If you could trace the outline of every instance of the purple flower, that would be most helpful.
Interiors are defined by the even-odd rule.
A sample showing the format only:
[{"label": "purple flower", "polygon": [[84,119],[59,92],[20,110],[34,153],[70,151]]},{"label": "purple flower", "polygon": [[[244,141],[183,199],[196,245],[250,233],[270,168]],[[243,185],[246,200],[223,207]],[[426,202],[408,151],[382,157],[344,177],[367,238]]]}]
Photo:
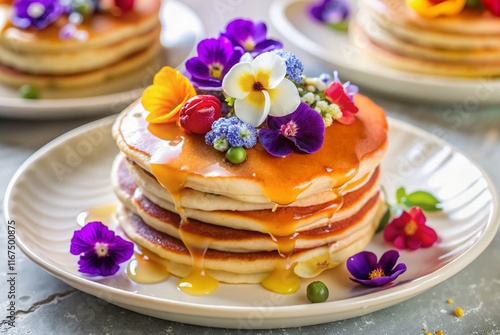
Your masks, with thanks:
[{"label": "purple flower", "polygon": [[115,234],[100,222],[90,222],[79,231],[75,231],[71,243],[70,252],[74,255],[80,255],[79,266],[79,272],[86,273],[92,275],[98,275],[105,276],[114,275],[119,269],[119,264],[129,259],[133,254],[134,247],[132,243],[123,239]]},{"label": "purple flower", "polygon": [[329,24],[337,24],[342,22],[346,20],[349,15],[349,7],[347,3],[343,0],[323,0],[318,4],[312,5],[309,9],[310,14],[317,20]]},{"label": "purple flower", "polygon": [[268,128],[261,128],[259,132],[259,139],[264,148],[272,155],[282,157],[289,155],[296,150],[308,153],[314,153],[320,149],[324,141],[325,124],[321,116],[317,111],[310,108],[308,104],[304,103],[300,103],[298,107],[293,113],[279,117],[268,116],[266,123]]},{"label": "purple flower", "polygon": [[246,52],[250,52],[253,57],[255,57],[259,54],[273,50],[282,48],[282,43],[278,41],[266,38],[267,28],[264,22],[258,22],[254,24],[252,21],[240,19],[235,19],[226,26],[226,32],[221,34],[221,35],[229,38],[234,46],[241,46]]},{"label": "purple flower", "polygon": [[65,11],[65,7],[60,4],[59,0],[16,0],[12,5],[13,10],[10,19],[14,26],[24,29],[31,27],[40,30],[45,28],[59,18]]},{"label": "purple flower", "polygon": [[382,286],[395,280],[400,275],[406,271],[406,265],[402,263],[395,265],[399,257],[399,253],[395,250],[389,250],[383,254],[379,262],[377,264],[377,257],[373,252],[364,251],[350,257],[347,261],[346,265],[348,270],[355,277],[349,279],[366,286]]},{"label": "purple flower", "polygon": [[244,52],[241,47],[235,47],[227,37],[222,36],[217,39],[212,38],[203,40],[197,45],[198,56],[190,59],[186,63],[186,69],[190,76],[191,83],[196,87],[213,88],[217,88],[221,87],[223,78],[226,74],[240,59]]}]

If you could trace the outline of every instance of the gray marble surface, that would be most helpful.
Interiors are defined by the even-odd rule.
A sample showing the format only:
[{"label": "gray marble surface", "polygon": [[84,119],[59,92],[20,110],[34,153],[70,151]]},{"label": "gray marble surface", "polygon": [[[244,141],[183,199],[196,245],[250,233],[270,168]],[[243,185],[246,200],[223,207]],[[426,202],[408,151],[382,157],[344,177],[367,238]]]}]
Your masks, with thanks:
[{"label": "gray marble surface", "polygon": [[[9,328],[8,324],[1,323],[0,333],[19,334],[240,334],[425,334],[424,327],[434,334],[440,329],[446,334],[457,334],[500,335],[500,234],[496,234],[491,244],[479,257],[463,270],[442,283],[415,297],[397,305],[362,317],[325,324],[305,327],[269,330],[239,330],[206,328],[157,319],[123,309],[76,290],[45,272],[20,252],[17,253],[17,273],[16,304],[17,310],[15,328]],[[500,106],[468,107],[459,102],[454,105],[436,105],[412,102],[396,101],[362,89],[362,93],[367,94],[386,109],[388,115],[435,133],[439,130],[442,138],[451,143],[481,165],[493,181],[496,187],[500,190]],[[86,119],[39,121],[20,121],[0,119],[0,196],[2,201],[9,180],[23,161],[44,144],[63,133],[92,120]],[[223,27],[223,23],[236,16],[252,17],[256,19],[267,19],[268,1],[218,0],[209,2],[200,0],[188,0],[184,2],[192,7],[202,18],[209,36],[213,36]],[[0,320],[4,320],[7,313],[8,304],[7,261],[7,232],[2,212],[0,223],[0,292]],[[314,74],[329,70],[326,66],[305,55],[300,55],[306,66]],[[458,306],[464,309],[465,315],[458,319],[452,312]],[[452,305],[446,304],[449,297],[455,301]]]}]

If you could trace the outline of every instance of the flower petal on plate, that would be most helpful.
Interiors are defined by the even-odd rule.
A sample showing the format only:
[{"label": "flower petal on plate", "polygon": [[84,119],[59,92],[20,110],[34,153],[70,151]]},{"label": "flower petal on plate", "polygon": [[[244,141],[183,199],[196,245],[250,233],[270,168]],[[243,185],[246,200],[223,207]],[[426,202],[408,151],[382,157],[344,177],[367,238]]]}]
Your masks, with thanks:
[{"label": "flower petal on plate", "polygon": [[262,21],[260,21],[254,24],[253,33],[253,39],[256,44],[261,43],[261,42],[266,40],[267,31],[267,27],[265,23]]},{"label": "flower petal on plate", "polygon": [[381,267],[385,274],[388,275],[391,273],[393,268],[396,264],[399,257],[399,252],[395,250],[390,250],[386,252],[385,252],[380,259],[377,267]]},{"label": "flower petal on plate", "polygon": [[358,279],[369,279],[369,273],[376,267],[377,263],[377,258],[375,254],[367,251],[363,251],[359,253],[352,256],[347,260],[346,265],[348,270],[352,275]]}]

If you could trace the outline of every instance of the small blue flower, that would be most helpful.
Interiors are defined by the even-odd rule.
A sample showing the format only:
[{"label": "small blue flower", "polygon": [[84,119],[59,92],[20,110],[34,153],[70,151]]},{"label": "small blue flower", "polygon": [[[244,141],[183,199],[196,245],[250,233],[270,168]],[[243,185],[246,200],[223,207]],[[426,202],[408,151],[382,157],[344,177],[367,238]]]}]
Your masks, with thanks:
[{"label": "small blue flower", "polygon": [[302,82],[302,74],[304,70],[304,66],[302,62],[291,52],[287,52],[281,49],[273,51],[273,52],[285,60],[286,68],[286,72],[290,79],[298,83]]},{"label": "small blue flower", "polygon": [[225,151],[231,147],[240,147],[251,148],[257,143],[257,130],[251,125],[243,122],[236,117],[232,117],[230,118],[221,118],[215,121],[212,125],[212,130],[206,134],[205,139],[206,144],[214,146],[215,149],[221,151]]}]

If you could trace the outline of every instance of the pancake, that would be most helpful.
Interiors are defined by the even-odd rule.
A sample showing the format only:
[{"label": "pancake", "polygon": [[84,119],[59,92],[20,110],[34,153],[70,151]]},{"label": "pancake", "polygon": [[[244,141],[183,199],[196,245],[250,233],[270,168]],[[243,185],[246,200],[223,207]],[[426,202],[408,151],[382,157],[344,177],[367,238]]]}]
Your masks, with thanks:
[{"label": "pancake", "polygon": [[143,253],[150,252],[148,259],[157,259],[161,267],[182,278],[179,287],[185,282],[192,290],[189,294],[201,295],[214,291],[218,281],[233,283],[261,283],[265,288],[278,293],[293,293],[300,287],[299,277],[310,278],[329,268],[342,264],[349,256],[362,250],[370,241],[385,209],[379,190],[380,175],[378,167],[387,147],[387,125],[384,111],[367,98],[358,94],[353,99],[359,111],[353,124],[345,125],[335,122],[326,129],[324,145],[314,154],[293,153],[286,157],[273,157],[259,144],[247,150],[247,160],[241,165],[227,164],[222,153],[205,144],[203,135],[188,134],[175,122],[164,124],[151,124],[146,121],[147,112],[139,101],[128,107],[117,119],[113,127],[113,135],[121,152],[116,158],[111,172],[113,188],[121,204],[117,212],[118,220],[126,235],[140,247]]},{"label": "pancake", "polygon": [[[230,283],[259,283],[266,279],[277,267],[283,259],[279,252],[254,252],[236,253],[220,251],[213,249],[208,249],[204,254],[204,267],[209,275],[220,281]],[[181,278],[188,276],[192,271],[192,257],[189,250],[182,241],[167,234],[158,231],[148,225],[139,217],[121,206],[117,211],[118,220],[126,235],[137,244],[165,260],[168,271]],[[303,274],[299,271],[310,263],[322,259],[322,255],[327,254],[330,258],[329,263],[321,265],[326,269],[344,262],[349,256],[362,250],[370,241],[376,228],[373,221],[367,231],[362,231],[357,234],[353,234],[343,243],[334,243],[315,248],[295,250],[289,259],[290,264],[294,264],[297,269],[294,273]]]},{"label": "pancake", "polygon": [[[184,214],[190,218],[230,228],[245,229],[273,234],[275,236],[284,236],[292,234],[297,231],[302,231],[326,225],[330,225],[336,220],[341,220],[350,217],[359,211],[372,197],[378,193],[379,176],[378,168],[371,178],[358,190],[347,193],[339,199],[305,207],[296,207],[292,206],[278,207],[272,210],[268,209],[252,210],[237,209],[231,210],[201,210],[197,208],[182,207]],[[148,191],[149,188],[138,188],[135,192],[140,191],[136,194],[144,195],[159,206],[177,214],[181,214],[176,208],[175,204],[166,201],[157,197]],[[120,176],[115,167],[113,182],[116,190],[119,186],[121,181],[115,179]],[[122,157],[118,157],[115,165],[119,165]]]},{"label": "pancake", "polygon": [[39,88],[55,88],[60,89],[90,86],[141,68],[152,62],[159,54],[160,48],[159,35],[161,30],[158,15],[160,1],[137,0],[132,11],[118,15],[110,10],[93,13],[78,26],[79,30],[89,36],[85,39],[62,40],[59,36],[61,28],[68,24],[68,15],[64,14],[44,29],[38,30],[31,28],[21,29],[11,24],[8,19],[10,5],[4,4],[0,5],[0,81],[11,86],[19,86],[25,84],[35,85]]},{"label": "pancake", "polygon": [[86,87],[104,82],[109,79],[119,77],[132,71],[141,69],[150,66],[157,68],[159,63],[158,56],[161,46],[155,43],[149,46],[145,49],[132,55],[130,55],[118,62],[102,68],[86,72],[67,75],[60,75],[32,74],[18,71],[0,64],[0,82],[13,86],[21,86],[27,83],[41,89],[46,88],[64,90]]},{"label": "pancake", "polygon": [[[317,228],[306,230],[296,230],[299,234],[294,237],[296,249],[306,249],[343,240],[358,231],[371,226],[378,208],[379,195],[378,188],[379,173],[378,168],[370,182],[358,190],[347,194],[344,198],[343,205],[327,223]],[[115,161],[112,172],[114,189],[121,203],[135,214],[140,216],[145,223],[157,230],[176,238],[180,238],[179,230],[182,220],[178,214],[164,208],[159,204],[147,198],[138,187],[129,172],[123,156],[119,155]],[[184,224],[183,229],[201,238],[206,237],[212,240],[211,249],[234,252],[263,251],[278,250],[279,244],[268,234],[254,230],[244,230],[229,228],[222,225],[209,224],[195,219],[191,219]],[[259,215],[267,221],[274,216],[281,220],[285,219],[277,211],[273,213],[268,210]],[[314,208],[306,208],[300,209],[289,207],[286,212],[298,213],[303,212],[314,213]]]},{"label": "pancake", "polygon": [[402,0],[395,1],[381,0],[368,1],[364,0],[360,2],[360,9],[352,26],[351,33],[353,40],[362,46],[367,55],[386,66],[405,71],[442,76],[467,77],[487,77],[500,75],[500,37],[496,32],[500,27],[500,19],[485,11],[465,9],[458,15],[447,17],[425,18],[420,16]]}]

